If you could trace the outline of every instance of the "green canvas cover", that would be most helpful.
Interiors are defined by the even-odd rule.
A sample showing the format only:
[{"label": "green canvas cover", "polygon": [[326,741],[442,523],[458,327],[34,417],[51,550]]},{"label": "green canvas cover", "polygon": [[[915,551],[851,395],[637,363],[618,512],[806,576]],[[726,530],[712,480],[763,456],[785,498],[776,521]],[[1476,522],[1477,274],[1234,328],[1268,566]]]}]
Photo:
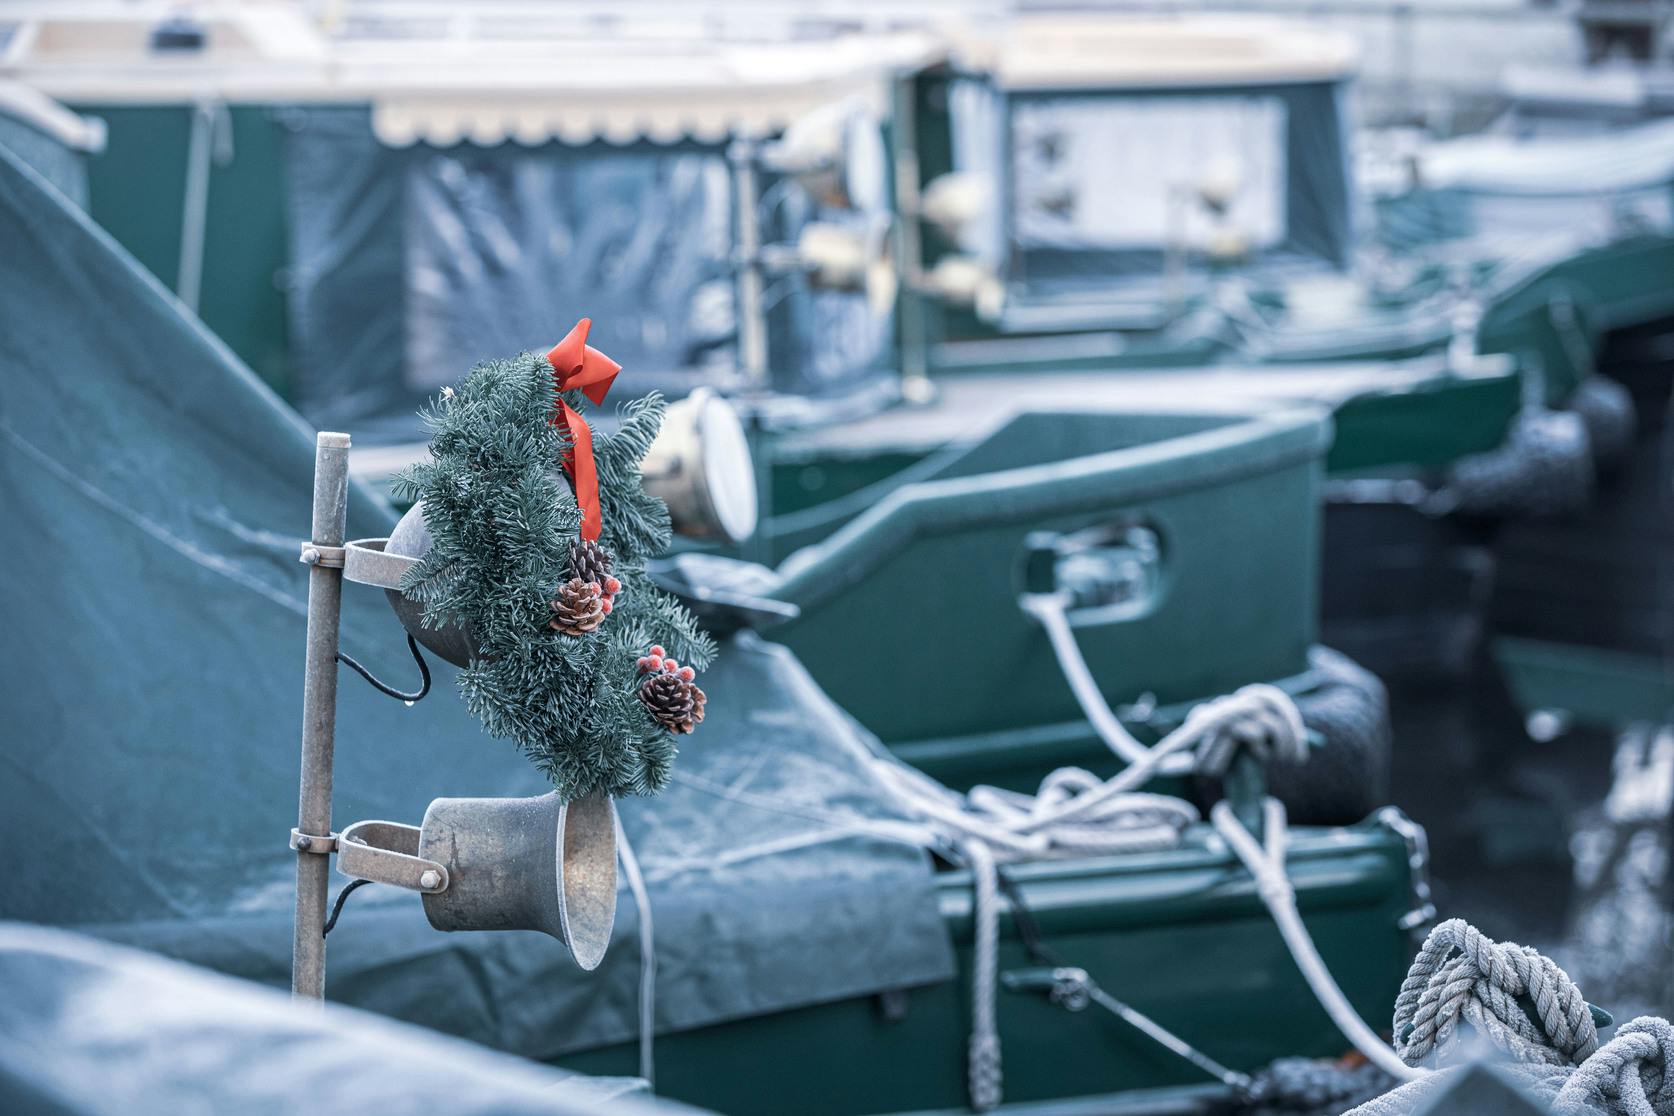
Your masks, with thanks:
[{"label": "green canvas cover", "polygon": [[[0,759],[0,845],[36,851],[16,862],[0,898],[0,918],[72,925],[267,982],[284,983],[290,956],[293,855],[285,846],[296,805],[306,579],[296,553],[309,525],[313,433],[105,234],[19,160],[0,153],[0,509],[11,551],[1,597],[0,675],[7,686]],[[656,801],[624,801],[622,821],[646,875],[657,934],[659,1027],[674,1028],[946,978],[953,965],[925,854],[809,818],[862,818],[883,808],[862,760],[869,743],[781,648],[733,639],[705,680],[711,716],[682,756],[682,783]],[[555,940],[536,934],[442,934],[428,928],[415,896],[375,887],[355,896],[332,938],[327,994],[530,1056],[628,1038],[637,1033],[638,953],[634,904],[622,899],[612,957],[596,974],[581,974]],[[433,796],[533,795],[547,788],[510,743],[485,737],[453,691],[453,672],[437,663],[436,693],[410,709],[345,674],[339,692],[334,819],[418,821]],[[414,669],[381,591],[349,585],[343,599],[342,647],[383,677],[410,686]],[[349,537],[387,535],[395,516],[374,493],[356,484],[349,493]]]}]

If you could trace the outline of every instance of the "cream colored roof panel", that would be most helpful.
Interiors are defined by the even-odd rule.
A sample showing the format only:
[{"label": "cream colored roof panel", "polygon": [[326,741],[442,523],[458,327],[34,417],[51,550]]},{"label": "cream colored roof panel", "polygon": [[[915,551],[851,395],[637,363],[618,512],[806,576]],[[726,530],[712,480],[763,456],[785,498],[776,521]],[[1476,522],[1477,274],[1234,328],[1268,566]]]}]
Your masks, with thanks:
[{"label": "cream colored roof panel", "polygon": [[819,41],[712,43],[680,37],[329,40],[288,7],[207,3],[192,10],[209,32],[203,52],[153,53],[146,47],[150,30],[173,6],[78,3],[60,8],[34,3],[20,10],[27,39],[0,61],[0,74],[70,103],[149,104],[215,99],[233,103],[363,103],[372,105],[375,130],[386,143],[480,143],[565,141],[705,138],[776,131],[807,112],[837,100],[856,100],[886,111],[892,76],[946,57],[938,38],[917,32],[847,34]]},{"label": "cream colored roof panel", "polygon": [[473,90],[449,94],[426,92],[380,94],[372,99],[374,130],[381,141],[394,147],[424,142],[444,147],[462,142],[493,146],[508,141],[532,145],[555,139],[578,145],[596,139],[623,144],[642,139],[668,143],[690,138],[714,143],[738,135],[768,135],[781,130],[804,114],[840,100],[859,100],[884,110],[881,83],[838,82],[777,86],[666,88],[635,93],[565,90],[561,92],[493,92]]},{"label": "cream colored roof panel", "polygon": [[1351,39],[1280,19],[1261,17],[1136,17],[1091,13],[1024,16],[1002,23],[967,30],[957,35],[956,57],[962,66],[992,75],[1001,87],[1016,90],[1108,89],[1259,84],[1336,80],[1354,76],[1358,54]]},{"label": "cream colored roof panel", "polygon": [[881,115],[887,112],[891,76],[940,56],[932,40],[917,35],[842,39],[824,43],[728,45],[705,50],[655,50],[641,42],[608,44],[558,43],[527,59],[501,59],[492,71],[468,61],[427,71],[421,80],[411,80],[358,56],[344,55],[343,79],[357,86],[373,89],[374,128],[386,144],[540,142],[553,137],[577,144],[597,137],[620,143],[642,138],[668,142],[688,137],[717,141],[731,135],[761,135],[775,132],[809,112],[842,99],[867,104]]}]

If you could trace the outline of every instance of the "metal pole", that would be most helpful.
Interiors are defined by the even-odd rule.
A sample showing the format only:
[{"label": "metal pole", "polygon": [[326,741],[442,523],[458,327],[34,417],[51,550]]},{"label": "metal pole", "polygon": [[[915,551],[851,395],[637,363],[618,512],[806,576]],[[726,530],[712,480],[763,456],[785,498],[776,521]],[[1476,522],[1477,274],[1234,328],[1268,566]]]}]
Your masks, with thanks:
[{"label": "metal pole", "polygon": [[760,201],[756,165],[756,145],[748,139],[739,139],[728,149],[733,169],[736,221],[736,246],[739,266],[737,284],[740,363],[747,390],[753,393],[766,392],[768,385],[767,325],[761,246],[762,234],[758,205]]},{"label": "metal pole", "polygon": [[897,219],[895,253],[898,273],[902,278],[897,304],[900,313],[899,332],[901,351],[901,390],[904,398],[913,402],[927,402],[933,396],[928,373],[928,339],[923,290],[923,252],[921,232],[920,167],[917,150],[917,103],[912,76],[897,77],[892,87],[892,151]]},{"label": "metal pole", "polygon": [[1246,747],[1240,747],[1234,755],[1223,778],[1223,794],[1237,819],[1258,842],[1264,838],[1266,785],[1265,772],[1259,759]]},{"label": "metal pole", "polygon": [[[332,782],[342,568],[315,560],[310,569],[309,582],[298,830],[304,836],[330,838]],[[325,923],[331,856],[309,850],[304,841],[297,851],[296,897],[292,986],[294,996],[323,1000],[325,973]],[[340,548],[345,541],[349,435],[321,431],[317,436],[311,534],[313,547]]]},{"label": "metal pole", "polygon": [[1177,184],[1167,186],[1166,199],[1166,238],[1163,270],[1164,300],[1171,313],[1177,316],[1184,313],[1187,295],[1186,288],[1186,271],[1189,229],[1188,210],[1190,199],[1186,188]]},{"label": "metal pole", "polygon": [[193,106],[188,150],[176,292],[179,297],[194,314],[198,313],[204,260],[208,200],[211,172],[217,137],[223,126],[221,115],[226,109],[213,100],[201,99]]}]

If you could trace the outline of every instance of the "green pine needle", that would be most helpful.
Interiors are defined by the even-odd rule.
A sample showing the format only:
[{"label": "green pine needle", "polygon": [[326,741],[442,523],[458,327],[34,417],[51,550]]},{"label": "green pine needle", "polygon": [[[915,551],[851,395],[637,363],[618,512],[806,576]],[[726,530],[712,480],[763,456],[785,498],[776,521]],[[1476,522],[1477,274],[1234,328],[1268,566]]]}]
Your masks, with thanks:
[{"label": "green pine needle", "polygon": [[[458,677],[462,697],[490,734],[513,741],[568,800],[602,789],[613,795],[655,794],[667,785],[677,749],[674,735],[652,719],[638,699],[637,659],[658,643],[683,664],[702,670],[712,660],[716,645],[679,601],[653,586],[644,561],[665,551],[672,538],[667,508],[641,486],[640,463],[660,429],[666,405],[656,393],[624,405],[619,430],[594,441],[604,527],[600,544],[614,556],[613,575],[623,583],[612,610],[597,631],[570,637],[549,629],[550,603],[567,577],[570,545],[578,536],[581,515],[559,463],[569,446],[563,431],[549,422],[558,398],[550,366],[542,355],[527,353],[478,365],[452,393],[423,410],[431,435],[431,460],[403,471],[394,487],[398,498],[422,503],[433,547],[403,580],[403,591],[423,605],[427,624],[464,624],[478,641],[479,655]],[[588,407],[579,392],[564,397],[580,413]]]}]

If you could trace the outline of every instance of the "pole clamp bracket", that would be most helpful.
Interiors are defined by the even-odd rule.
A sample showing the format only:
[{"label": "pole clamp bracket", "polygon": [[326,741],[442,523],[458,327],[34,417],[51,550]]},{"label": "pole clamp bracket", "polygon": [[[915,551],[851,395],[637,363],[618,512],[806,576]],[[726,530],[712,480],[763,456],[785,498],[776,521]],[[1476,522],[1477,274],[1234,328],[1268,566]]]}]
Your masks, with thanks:
[{"label": "pole clamp bracket", "polygon": [[294,850],[301,852],[329,855],[337,851],[340,838],[335,834],[324,836],[307,834],[294,827],[290,833],[289,845]]},{"label": "pole clamp bracket", "polygon": [[445,891],[449,884],[449,871],[443,864],[421,857],[419,853],[421,827],[383,821],[370,820],[355,823],[345,828],[341,835],[337,865],[339,872],[352,878],[368,880],[429,894]]},{"label": "pole clamp bracket", "polygon": [[344,568],[346,551],[343,546],[329,546],[309,541],[302,544],[298,560],[307,565],[328,568]]}]

